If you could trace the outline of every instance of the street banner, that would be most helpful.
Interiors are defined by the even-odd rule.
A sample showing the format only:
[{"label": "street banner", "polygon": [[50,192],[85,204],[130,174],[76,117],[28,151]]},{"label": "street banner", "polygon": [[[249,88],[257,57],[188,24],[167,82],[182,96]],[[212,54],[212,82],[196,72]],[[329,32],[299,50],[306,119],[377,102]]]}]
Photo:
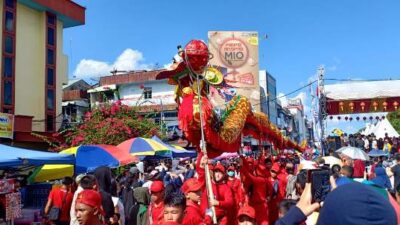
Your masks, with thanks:
[{"label": "street banner", "polygon": [[0,138],[8,138],[13,139],[14,123],[14,115],[10,114],[2,113],[0,113]]},{"label": "street banner", "polygon": [[210,87],[210,98],[213,105],[218,108],[224,108],[224,103],[229,101],[236,95],[241,95],[247,97],[256,111],[260,111],[260,96],[259,77],[258,36],[258,32],[226,31],[208,31],[209,50],[212,55],[210,62],[211,66],[219,70],[223,75],[225,81],[221,87]]}]

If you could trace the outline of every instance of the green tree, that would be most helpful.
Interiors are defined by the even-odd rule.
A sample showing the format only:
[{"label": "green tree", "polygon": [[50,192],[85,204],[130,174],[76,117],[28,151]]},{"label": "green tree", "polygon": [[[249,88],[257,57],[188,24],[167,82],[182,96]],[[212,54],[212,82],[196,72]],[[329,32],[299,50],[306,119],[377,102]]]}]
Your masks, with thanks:
[{"label": "green tree", "polygon": [[400,133],[400,108],[399,110],[392,112],[388,113],[387,116],[387,117],[389,121],[396,131]]}]

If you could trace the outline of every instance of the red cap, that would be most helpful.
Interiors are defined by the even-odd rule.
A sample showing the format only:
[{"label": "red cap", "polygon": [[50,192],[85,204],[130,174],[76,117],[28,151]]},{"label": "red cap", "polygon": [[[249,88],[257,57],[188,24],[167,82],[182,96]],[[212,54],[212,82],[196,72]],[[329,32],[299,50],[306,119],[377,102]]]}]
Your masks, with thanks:
[{"label": "red cap", "polygon": [[160,192],[164,190],[164,185],[162,181],[153,181],[150,187],[150,191],[151,193],[155,193]]},{"label": "red cap", "polygon": [[186,180],[182,186],[181,188],[182,192],[186,194],[190,192],[195,192],[201,189],[202,187],[200,182],[195,178],[191,178],[187,180]]},{"label": "red cap", "polygon": [[235,171],[236,170],[234,166],[229,166],[227,170],[228,171]]},{"label": "red cap", "polygon": [[83,204],[87,205],[91,207],[98,208],[102,213],[102,201],[100,193],[94,190],[83,190],[83,191],[79,193],[77,197],[76,204],[80,203]]},{"label": "red cap", "polygon": [[225,168],[222,164],[218,164],[214,166],[213,171],[219,171],[223,173],[225,173]]},{"label": "red cap", "polygon": [[239,217],[243,215],[247,216],[254,219],[256,218],[255,216],[255,212],[254,208],[248,205],[247,205],[243,206],[243,207],[239,209],[238,214],[237,216]]},{"label": "red cap", "polygon": [[280,170],[280,165],[278,163],[274,163],[271,169],[271,171],[275,171],[277,174]]}]

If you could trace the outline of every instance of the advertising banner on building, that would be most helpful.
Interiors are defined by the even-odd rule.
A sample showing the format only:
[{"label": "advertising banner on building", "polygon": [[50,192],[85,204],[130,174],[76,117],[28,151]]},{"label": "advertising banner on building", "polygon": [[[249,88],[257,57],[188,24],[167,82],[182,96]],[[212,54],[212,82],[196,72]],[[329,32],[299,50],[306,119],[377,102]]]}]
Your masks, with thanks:
[{"label": "advertising banner on building", "polygon": [[222,87],[218,88],[211,87],[210,90],[211,99],[214,106],[221,107],[235,95],[241,95],[247,97],[251,102],[256,111],[260,111],[260,100],[258,50],[258,33],[256,32],[228,31],[209,31],[208,36],[209,46],[209,50],[212,55],[212,59],[210,61],[211,66],[215,67],[223,74],[224,80]]},{"label": "advertising banner on building", "polygon": [[0,138],[8,138],[12,139],[13,138],[14,124],[14,115],[10,114],[2,113],[0,113]]}]

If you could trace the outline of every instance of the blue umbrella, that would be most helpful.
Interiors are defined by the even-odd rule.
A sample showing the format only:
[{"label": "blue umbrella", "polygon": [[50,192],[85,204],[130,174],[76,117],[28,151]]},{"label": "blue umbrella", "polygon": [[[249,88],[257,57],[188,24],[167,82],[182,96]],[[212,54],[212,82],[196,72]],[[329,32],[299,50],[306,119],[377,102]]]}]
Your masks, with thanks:
[{"label": "blue umbrella", "polygon": [[372,150],[367,154],[371,157],[377,157],[384,156],[388,156],[388,153],[385,152],[381,150],[377,149],[374,149]]}]

